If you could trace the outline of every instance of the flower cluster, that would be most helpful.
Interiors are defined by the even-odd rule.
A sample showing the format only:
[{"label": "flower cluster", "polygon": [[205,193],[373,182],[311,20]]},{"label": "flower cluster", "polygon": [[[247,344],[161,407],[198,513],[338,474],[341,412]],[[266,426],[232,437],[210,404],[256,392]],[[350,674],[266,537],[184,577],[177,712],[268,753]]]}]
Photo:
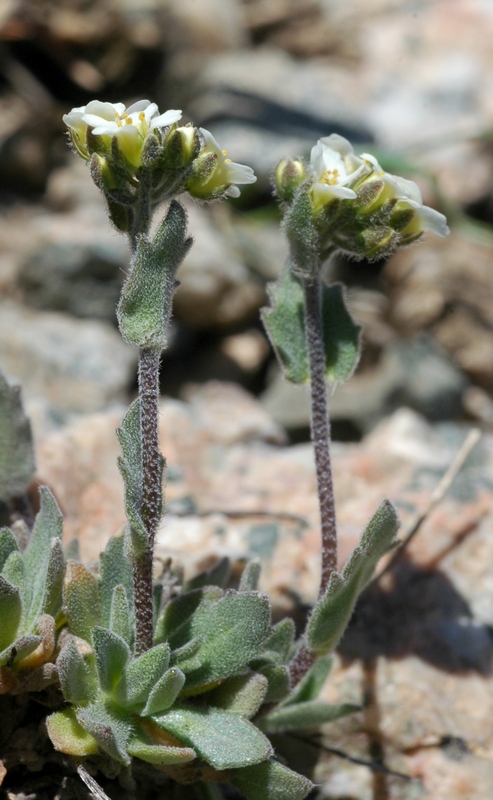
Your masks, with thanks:
[{"label": "flower cluster", "polygon": [[[336,133],[319,140],[312,150],[309,164],[305,166],[301,161],[288,159],[280,163],[275,174],[276,190],[281,199],[294,206],[301,197],[309,198],[310,215],[321,243],[320,251],[338,248],[359,257],[376,258],[389,255],[396,247],[407,245],[421,237],[425,231],[431,231],[441,237],[447,236],[449,231],[444,214],[424,205],[419,188],[414,182],[386,173],[371,154],[356,155],[350,143]],[[299,228],[299,215],[295,213],[296,224]]]},{"label": "flower cluster", "polygon": [[185,190],[199,199],[208,200],[224,196],[239,197],[238,184],[249,184],[255,182],[256,178],[251,168],[231,161],[209,131],[189,125],[177,127],[183,112],[173,109],[160,114],[157,105],[147,100],[140,100],[127,108],[121,103],[114,104],[95,100],[84,107],[76,108],[62,118],[69,129],[74,148],[81,157],[92,163],[95,179],[105,193],[113,192],[113,200],[118,202],[118,196],[129,206],[128,196],[122,197],[121,191],[137,185],[143,169],[152,169],[151,183],[154,190],[166,188],[158,200]]}]

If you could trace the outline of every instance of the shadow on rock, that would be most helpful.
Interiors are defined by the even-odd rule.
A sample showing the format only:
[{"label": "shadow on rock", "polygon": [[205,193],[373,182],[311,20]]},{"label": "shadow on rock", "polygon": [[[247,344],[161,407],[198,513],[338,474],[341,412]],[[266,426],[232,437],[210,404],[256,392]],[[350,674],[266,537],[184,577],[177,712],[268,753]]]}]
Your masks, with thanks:
[{"label": "shadow on rock", "polygon": [[358,659],[368,662],[380,656],[396,659],[414,655],[440,669],[451,673],[476,672],[486,676],[493,672],[493,632],[490,627],[476,621],[468,604],[444,573],[439,570],[420,567],[408,559],[402,559],[380,582],[370,585],[360,598],[351,621],[338,650],[344,661],[349,662]]}]

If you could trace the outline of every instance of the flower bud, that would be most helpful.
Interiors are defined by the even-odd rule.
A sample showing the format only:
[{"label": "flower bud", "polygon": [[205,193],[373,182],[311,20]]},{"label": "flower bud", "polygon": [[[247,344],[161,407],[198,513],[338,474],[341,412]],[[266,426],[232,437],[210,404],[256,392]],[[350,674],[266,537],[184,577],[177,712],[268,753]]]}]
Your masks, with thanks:
[{"label": "flower bud", "polygon": [[300,159],[294,159],[288,158],[281,161],[277,166],[274,173],[274,183],[276,192],[281,201],[291,201],[300,185],[306,180],[307,172],[304,162]]},{"label": "flower bud", "polygon": [[199,153],[201,148],[201,142],[198,131],[194,126],[189,125],[178,127],[171,131],[166,140],[165,145],[168,163],[172,166],[178,168],[184,168],[189,166]]}]

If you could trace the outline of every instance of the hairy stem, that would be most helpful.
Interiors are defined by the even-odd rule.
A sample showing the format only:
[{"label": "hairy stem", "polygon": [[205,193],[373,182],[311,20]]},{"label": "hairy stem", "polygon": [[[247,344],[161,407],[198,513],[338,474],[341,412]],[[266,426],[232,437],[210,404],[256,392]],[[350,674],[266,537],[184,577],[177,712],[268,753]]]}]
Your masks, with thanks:
[{"label": "hairy stem", "polygon": [[160,353],[153,349],[141,348],[139,360],[139,390],[141,405],[142,463],[143,484],[142,489],[142,507],[141,512],[147,533],[147,549],[134,563],[134,595],[136,619],[136,631],[135,652],[139,654],[152,647],[153,629],[153,596],[152,575],[154,542],[161,515],[162,503],[161,465],[162,457],[159,450],[158,431],[159,375]]},{"label": "hairy stem", "polygon": [[305,327],[310,373],[311,417],[311,434],[314,450],[321,523],[322,555],[321,575],[319,597],[325,593],[331,575],[337,568],[337,537],[335,507],[330,452],[330,428],[325,369],[325,358],[321,306],[321,285],[319,276],[303,280],[305,300]]}]

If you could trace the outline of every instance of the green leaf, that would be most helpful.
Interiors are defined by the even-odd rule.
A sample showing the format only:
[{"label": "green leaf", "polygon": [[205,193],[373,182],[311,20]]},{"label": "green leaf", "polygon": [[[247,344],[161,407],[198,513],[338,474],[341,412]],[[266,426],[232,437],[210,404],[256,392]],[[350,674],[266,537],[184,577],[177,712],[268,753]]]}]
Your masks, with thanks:
[{"label": "green leaf", "polygon": [[105,628],[110,626],[111,611],[113,600],[113,593],[116,586],[124,586],[127,600],[130,605],[133,601],[133,587],[132,566],[124,551],[124,536],[115,536],[109,540],[104,551],[101,555],[100,562],[100,584],[99,589],[101,601],[101,623]]},{"label": "green leaf", "polygon": [[272,752],[270,742],[255,726],[243,717],[227,711],[211,708],[190,708],[183,706],[174,709],[166,714],[152,718],[159,726],[191,747],[208,763],[218,770],[234,768],[264,761]]},{"label": "green leaf", "polygon": [[0,501],[7,502],[11,499],[24,495],[35,473],[35,461],[31,428],[29,420],[24,413],[21,400],[20,386],[10,386],[0,372]]},{"label": "green leaf", "polygon": [[322,656],[317,658],[312,666],[284,701],[283,705],[297,704],[310,701],[317,699],[325,683],[331,668],[333,660],[331,656]]},{"label": "green leaf", "polygon": [[231,566],[229,558],[225,557],[218,560],[211,569],[202,572],[198,574],[192,579],[185,584],[184,589],[185,592],[208,586],[217,586],[224,588],[227,583],[231,573]]},{"label": "green leaf", "polygon": [[276,665],[267,665],[260,668],[260,673],[268,679],[268,688],[264,702],[267,703],[279,702],[285,698],[289,691],[290,687],[290,677],[287,667]]},{"label": "green leaf", "polygon": [[11,552],[6,561],[3,568],[2,574],[5,579],[20,590],[21,596],[23,595],[24,588],[26,581],[25,565],[22,554],[17,550]]},{"label": "green leaf", "polygon": [[179,694],[185,682],[185,676],[181,670],[177,667],[173,667],[163,674],[150,693],[146,704],[142,712],[142,716],[149,716],[163,712],[172,706]]},{"label": "green leaf", "polygon": [[123,456],[118,457],[117,462],[124,484],[124,493],[125,511],[128,523],[125,533],[127,542],[127,551],[133,559],[144,553],[147,547],[147,530],[141,515],[142,503],[142,487],[143,483],[142,462],[141,404],[140,400],[136,400],[129,408],[116,432]]},{"label": "green leaf", "polygon": [[259,710],[265,699],[268,685],[268,681],[266,677],[257,673],[242,674],[225,680],[222,684],[207,695],[208,701],[212,706],[231,711],[247,718],[253,717]]},{"label": "green leaf", "polygon": [[308,645],[313,652],[322,655],[331,652],[337,645],[352,615],[357,598],[370,579],[380,558],[397,544],[395,537],[399,524],[396,513],[390,502],[384,501],[377,510],[365,529],[360,542],[349,558],[341,574],[334,572],[331,577],[326,592],[317,603],[309,620],[306,633]]},{"label": "green leaf", "polygon": [[92,704],[84,708],[79,707],[76,711],[76,717],[81,726],[97,741],[100,747],[114,759],[128,766],[131,761],[127,749],[127,745],[132,735],[132,724],[129,718],[116,714],[115,710],[110,711],[102,702]]},{"label": "green leaf", "polygon": [[72,756],[81,757],[92,755],[98,752],[98,743],[80,724],[76,718],[74,709],[70,708],[50,715],[46,720],[46,724],[49,736],[55,748],[60,751]]},{"label": "green leaf", "polygon": [[[214,682],[242,672],[249,661],[261,653],[263,642],[270,632],[270,609],[267,597],[255,592],[228,592],[223,598],[213,604],[200,605],[189,621],[187,633],[190,639],[198,637],[203,640],[192,663],[182,662],[178,664],[185,673],[187,680],[182,696],[196,693]],[[195,666],[198,660],[201,666]]]},{"label": "green leaf", "polygon": [[295,626],[293,620],[289,618],[285,618],[275,625],[271,634],[264,643],[264,651],[275,655],[277,661],[282,664],[286,663],[293,646],[295,634]]},{"label": "green leaf", "polygon": [[117,313],[120,331],[125,341],[138,347],[155,349],[161,351],[167,346],[169,322],[172,310],[172,300],[176,285],[176,273],[193,241],[186,237],[187,219],[183,208],[176,200],[172,200],[167,214],[151,242],[146,236],[139,236],[137,250],[129,274],[123,286]]},{"label": "green leaf", "polygon": [[301,730],[313,728],[325,723],[330,722],[361,709],[357,706],[348,704],[338,704],[334,705],[317,701],[310,701],[288,705],[284,705],[275,709],[260,720],[258,724],[259,728],[267,734]]},{"label": "green leaf", "polygon": [[1,572],[10,554],[19,550],[16,539],[12,531],[8,528],[2,528],[0,531],[0,570]]},{"label": "green leaf", "polygon": [[190,620],[200,605],[209,606],[223,596],[223,591],[218,587],[203,587],[182,594],[167,603],[157,622],[154,638],[155,642],[169,641],[173,649],[180,647],[190,638],[189,633]]},{"label": "green leaf", "polygon": [[126,705],[131,706],[146,702],[150,692],[168,668],[170,656],[170,649],[168,644],[160,644],[145,652],[126,666],[124,672],[122,682],[119,687],[119,693],[124,696]]},{"label": "green leaf", "polygon": [[81,564],[77,562],[69,561],[66,566],[66,571],[63,592],[63,603],[70,630],[73,634],[90,642],[92,629],[101,622],[101,617],[98,579]]},{"label": "green leaf", "polygon": [[[267,286],[272,308],[263,309],[262,318],[285,377],[292,382],[299,384],[309,381],[309,363],[305,335],[304,310],[304,294],[301,280],[289,270],[285,269],[277,281]],[[351,376],[358,362],[359,356],[361,327],[354,323],[347,309],[341,284],[326,285],[322,283],[322,312],[326,371],[326,378],[333,384],[341,383]]]},{"label": "green leaf", "polygon": [[271,760],[260,764],[246,767],[233,771],[230,776],[230,782],[240,790],[248,800],[303,800],[313,788],[313,784],[307,778],[294,772],[285,766],[275,761]]},{"label": "green leaf", "polygon": [[166,765],[177,765],[187,763],[195,759],[196,755],[195,751],[191,748],[187,747],[176,747],[164,745],[154,745],[143,742],[135,737],[128,746],[128,752],[130,755],[152,764],[165,766]]},{"label": "green leaf", "polygon": [[105,692],[112,693],[122,677],[123,672],[131,654],[128,646],[124,639],[119,636],[108,629],[97,626],[92,630],[92,638],[100,686]]},{"label": "green leaf", "polygon": [[125,588],[121,585],[116,585],[113,591],[111,610],[110,614],[109,629],[126,641],[129,646],[132,642],[132,632],[130,611],[127,599]]},{"label": "green leaf", "polygon": [[87,662],[79,652],[75,641],[72,637],[63,647],[57,659],[57,669],[61,687],[65,700],[75,705],[87,705],[94,697],[97,690],[97,681],[94,666],[92,670]]},{"label": "green leaf", "polygon": [[30,541],[23,555],[26,576],[29,576],[23,595],[23,615],[22,628],[27,632],[41,613],[52,613],[59,599],[63,582],[64,560],[61,540],[63,529],[63,520],[61,512],[55,498],[47,487],[40,487],[40,510],[36,517]]},{"label": "green leaf", "polygon": [[239,587],[240,592],[247,591],[245,592],[257,590],[261,571],[261,565],[259,559],[252,559],[246,564],[241,576]]},{"label": "green leaf", "polygon": [[0,574],[0,619],[2,620],[0,628],[0,652],[12,644],[15,640],[22,612],[22,606],[19,589],[11,584]]}]

